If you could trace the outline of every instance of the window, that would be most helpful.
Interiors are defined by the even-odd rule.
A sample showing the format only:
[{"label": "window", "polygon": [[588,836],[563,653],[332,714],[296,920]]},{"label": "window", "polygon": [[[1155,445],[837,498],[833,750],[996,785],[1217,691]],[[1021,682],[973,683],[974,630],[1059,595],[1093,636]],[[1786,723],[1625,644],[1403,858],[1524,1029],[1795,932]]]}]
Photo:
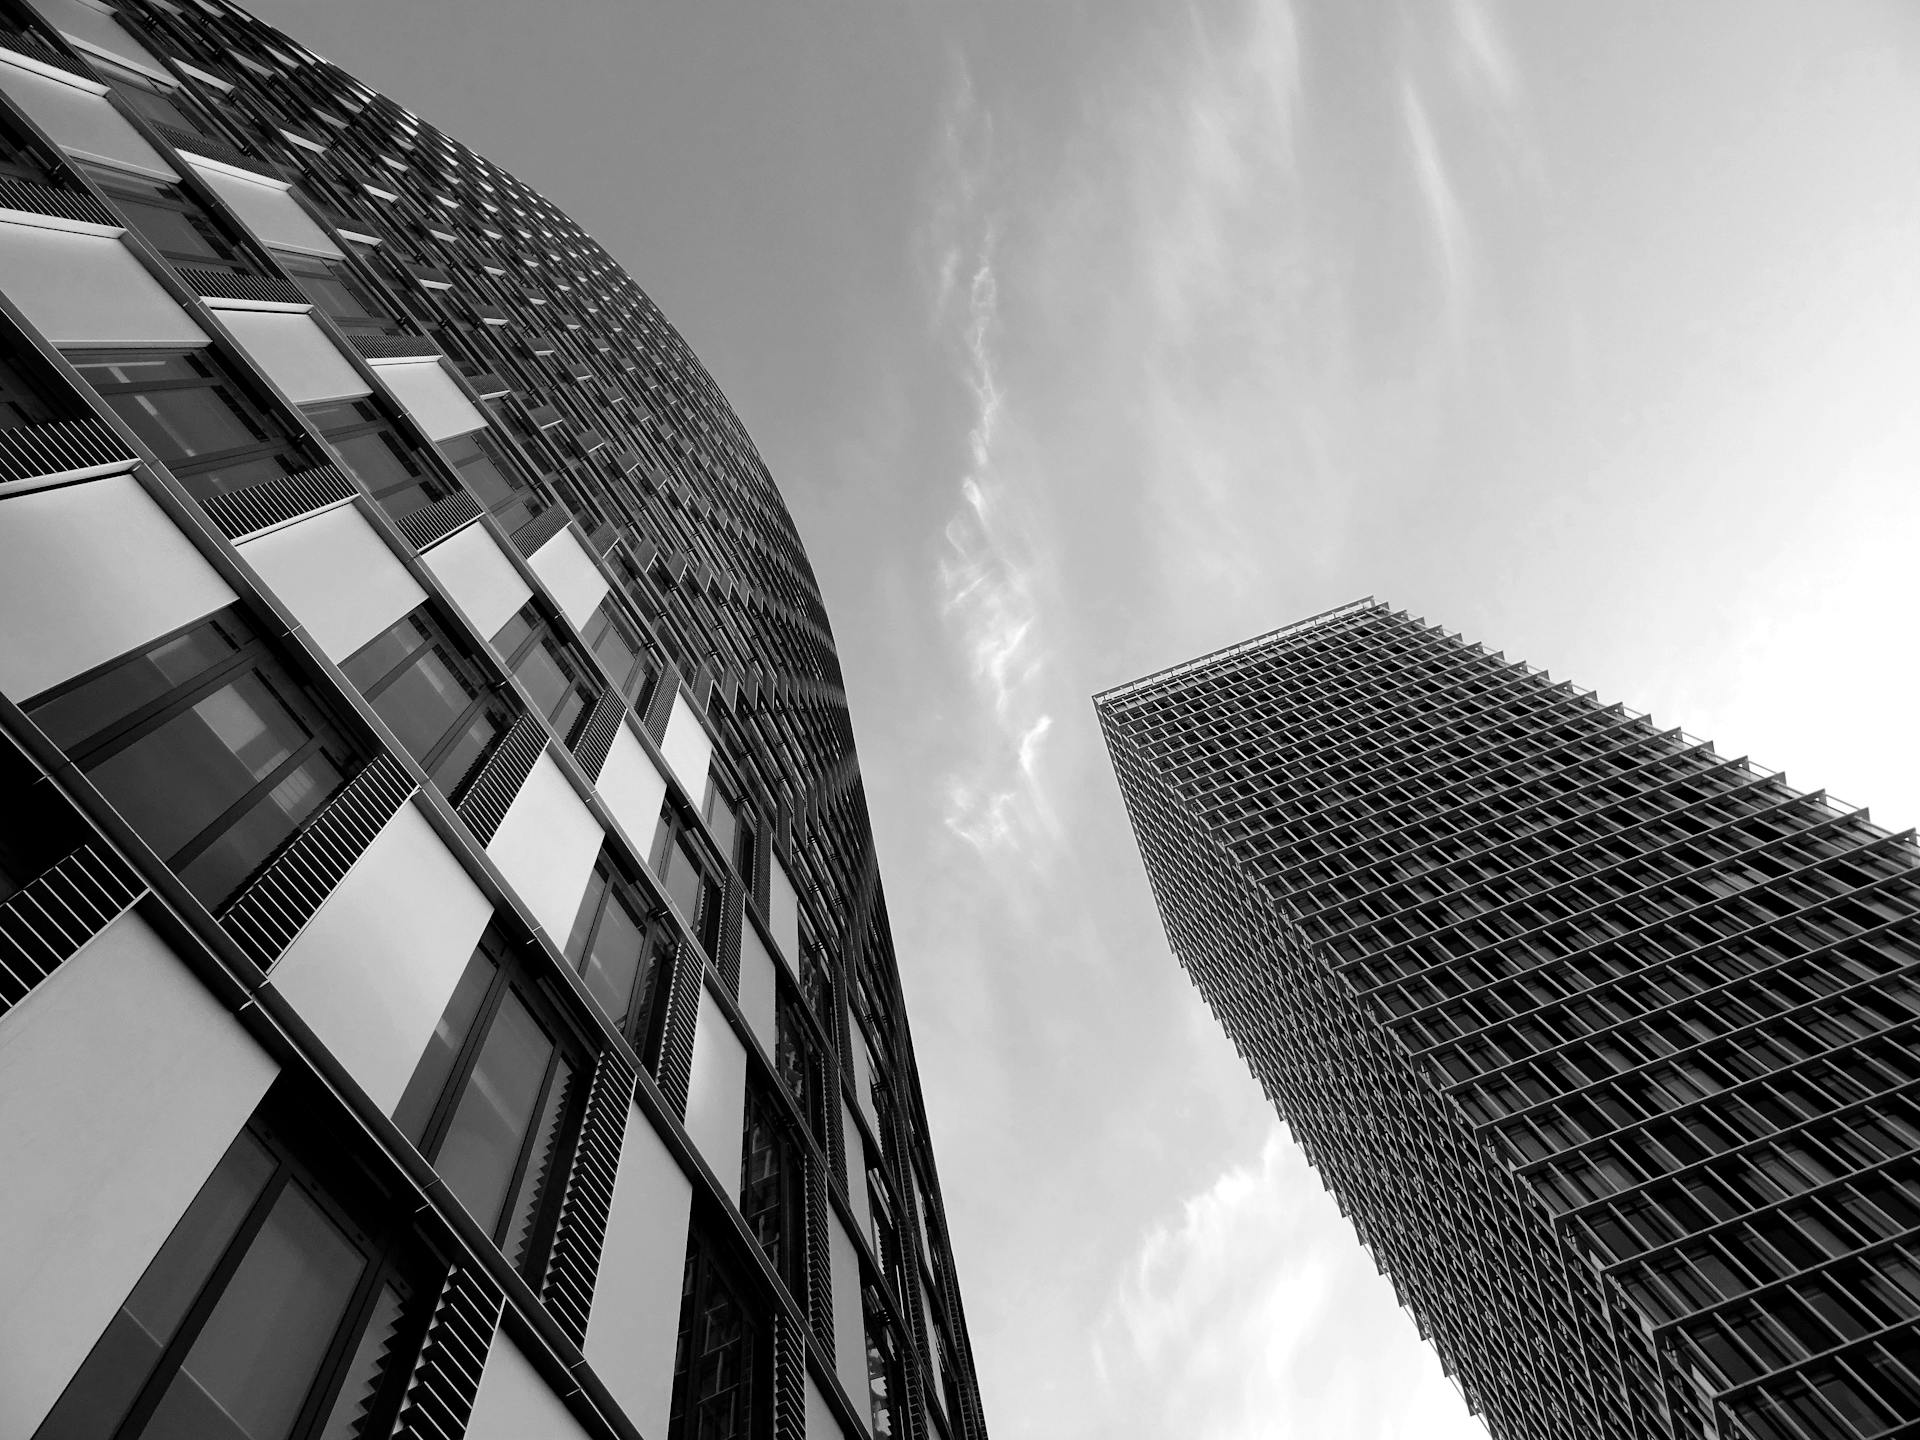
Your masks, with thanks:
[{"label": "window", "polygon": [[30,701],[26,709],[208,908],[219,909],[343,786],[360,759],[330,724],[321,700],[280,663],[231,609]]},{"label": "window", "polygon": [[413,1297],[430,1289],[412,1247],[377,1238],[385,1227],[359,1224],[365,1204],[352,1216],[291,1157],[275,1133],[256,1121],[239,1135],[201,1189],[36,1433],[36,1440],[167,1440],[188,1436],[219,1440],[331,1440],[384,1432],[397,1415],[409,1368],[405,1357],[418,1344],[425,1316]]},{"label": "window", "polygon": [[470,960],[394,1113],[395,1124],[436,1169],[452,1193],[513,1264],[535,1284],[543,1270],[581,1110],[589,1064],[581,1046],[514,963],[498,936],[490,932]]},{"label": "window", "polygon": [[754,856],[755,833],[750,820],[742,817],[740,804],[730,797],[718,777],[711,777],[705,803],[705,817],[718,847],[733,865],[737,874],[751,881],[754,871]]},{"label": "window", "polygon": [[715,950],[719,934],[721,890],[702,855],[698,839],[691,829],[668,809],[664,810],[653,842],[650,865],[677,910],[709,955]]},{"label": "window", "polygon": [[0,339],[0,430],[49,423],[75,415],[79,408],[70,401],[63,405],[53,397],[59,392],[47,381],[37,357]]},{"label": "window", "polygon": [[741,1287],[730,1267],[724,1265],[696,1230],[691,1238],[683,1278],[683,1294],[667,1440],[745,1440],[770,1429],[770,1421],[755,1414],[768,1406],[767,1386],[755,1383],[764,1350],[751,1311],[741,1298]]},{"label": "window", "polygon": [[525,488],[514,477],[513,467],[483,433],[478,431],[437,441],[443,456],[453,464],[472,493],[510,531],[532,516],[533,508]]},{"label": "window", "polygon": [[664,1022],[666,979],[678,937],[670,924],[662,924],[637,887],[621,875],[603,858],[590,880],[565,950],[589,993],[628,1038],[643,1061],[649,1064],[658,1044],[658,1031]]},{"label": "window", "polygon": [[583,637],[587,646],[598,658],[617,691],[630,700],[635,700],[645,691],[652,678],[653,670],[646,660],[642,646],[624,622],[615,615],[611,599],[606,599],[587,622]]},{"label": "window", "polygon": [[453,492],[453,484],[438,474],[413,446],[403,439],[373,400],[363,399],[308,406],[304,413],[391,516],[398,519]]},{"label": "window", "polygon": [[0,177],[45,185],[58,185],[56,163],[52,154],[21,125],[9,115],[0,115]]},{"label": "window", "polygon": [[108,404],[199,500],[277,478],[313,464],[287,429],[246,396],[208,353],[124,353],[74,352],[68,358]]},{"label": "window", "polygon": [[275,257],[291,279],[310,300],[344,330],[351,332],[392,333],[397,326],[373,291],[342,263],[331,263],[315,257],[301,257],[278,252]]},{"label": "window", "polygon": [[341,665],[342,671],[367,699],[450,802],[457,803],[464,785],[514,720],[515,710],[505,699],[493,693],[480,666],[452,643],[422,607],[374,638]]},{"label": "window", "polygon": [[904,1397],[900,1345],[877,1290],[870,1284],[863,1287],[872,1428],[876,1440],[890,1440],[904,1433],[903,1421],[898,1412]]},{"label": "window", "polygon": [[805,1296],[801,1265],[804,1227],[804,1153],[775,1095],[766,1092],[757,1080],[749,1080],[745,1110],[741,1213],[777,1273],[796,1296]]},{"label": "window", "polygon": [[824,1139],[822,1087],[813,1032],[808,1017],[797,997],[782,984],[778,996],[776,1014],[777,1033],[775,1067],[780,1082],[792,1097],[816,1137]]},{"label": "window", "polygon": [[233,233],[182,187],[107,170],[90,168],[90,175],[148,243],[174,264],[247,271],[254,269]]},{"label": "window", "polygon": [[161,86],[143,76],[95,58],[94,64],[104,78],[111,83],[114,94],[130,109],[152,124],[171,127],[216,138],[219,131],[208,122],[196,101],[178,89]]},{"label": "window", "polygon": [[531,601],[509,619],[492,640],[493,648],[526,688],[537,711],[547,719],[557,737],[565,742],[571,739],[578,724],[599,696],[599,687],[584,661],[542,616]]}]

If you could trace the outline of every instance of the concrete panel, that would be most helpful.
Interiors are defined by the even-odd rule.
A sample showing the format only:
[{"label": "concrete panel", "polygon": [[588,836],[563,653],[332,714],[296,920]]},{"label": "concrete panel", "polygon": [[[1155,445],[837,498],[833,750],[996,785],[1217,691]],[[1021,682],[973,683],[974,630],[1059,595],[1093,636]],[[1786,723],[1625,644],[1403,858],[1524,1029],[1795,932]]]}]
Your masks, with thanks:
[{"label": "concrete panel", "polygon": [[624,722],[617,731],[609,755],[596,781],[595,788],[644,861],[648,856],[667,790],[667,782],[647,751]]},{"label": "concrete panel", "polygon": [[100,89],[80,81],[70,82],[0,60],[0,87],[70,155],[170,182],[179,178],[173,168],[109,103]]},{"label": "concrete panel", "polygon": [[443,440],[484,428],[488,423],[486,415],[471,401],[437,359],[375,362],[375,373],[433,440]]},{"label": "concrete panel", "polygon": [[849,1014],[847,1022],[854,1079],[855,1102],[874,1134],[880,1133],[877,1111],[873,1098],[873,1066],[870,1054],[859,1023]]},{"label": "concrete panel", "polygon": [[582,631],[609,592],[609,584],[593,559],[569,527],[556,533],[528,560],[530,566],[576,629]]},{"label": "concrete panel", "polygon": [[741,929],[739,1003],[752,1031],[770,1057],[777,1053],[777,974],[774,962],[751,921],[743,921]]},{"label": "concrete panel", "polygon": [[870,1198],[866,1174],[866,1143],[851,1111],[843,1098],[840,1105],[847,1173],[846,1178],[849,1203],[861,1233],[877,1251],[878,1247],[873,1241],[873,1227]]},{"label": "concrete panel", "polygon": [[637,1106],[629,1112],[583,1352],[641,1433],[648,1436],[665,1434],[669,1415],[684,1264],[693,1185]]},{"label": "concrete panel", "polygon": [[685,1124],[687,1131],[728,1199],[737,1205],[741,1186],[744,1144],[746,1051],[709,992],[702,986]]},{"label": "concrete panel", "polygon": [[783,861],[776,855],[771,857],[769,873],[768,922],[772,938],[796,973],[800,962],[799,918],[797,893],[789,873]]},{"label": "concrete panel", "polygon": [[334,507],[240,544],[239,551],[333,661],[339,662],[424,602],[427,595],[353,504]]},{"label": "concrete panel", "polygon": [[10,1157],[0,1187],[0,1436],[31,1436],[278,1073],[275,1065],[142,920],[130,911],[111,924],[0,1021],[0,1154]]},{"label": "concrete panel", "polygon": [[195,163],[195,170],[263,243],[275,249],[336,259],[343,254],[291,195],[287,186],[266,179],[242,174],[229,167]]},{"label": "concrete panel", "polygon": [[579,910],[589,876],[605,840],[603,830],[551,758],[542,753],[510,807],[486,851],[556,944],[564,944]]},{"label": "concrete panel", "polygon": [[422,553],[423,560],[481,636],[491,638],[533,593],[485,526],[475,522]]},{"label": "concrete panel", "polygon": [[8,222],[0,224],[0,286],[34,326],[55,345],[172,345],[191,348],[208,344],[208,337],[118,239]]},{"label": "concrete panel", "polygon": [[7,621],[0,633],[0,691],[21,701],[233,602],[235,595],[131,475],[122,475],[0,499],[0,613]]},{"label": "concrete panel", "polygon": [[847,1440],[846,1433],[810,1373],[805,1380],[805,1440]]},{"label": "concrete panel", "polygon": [[381,1110],[390,1113],[399,1100],[490,917],[491,905],[417,808],[409,802],[394,815],[275,966],[269,979]]},{"label": "concrete panel", "polygon": [[302,405],[355,398],[371,394],[371,388],[308,314],[222,307],[218,316],[249,356],[295,404]]},{"label": "concrete panel", "polygon": [[713,746],[709,735],[695,714],[683,693],[676,693],[661,748],[662,755],[696,808],[704,804]]},{"label": "concrete panel", "polygon": [[837,1215],[829,1222],[828,1229],[835,1362],[836,1374],[857,1412],[864,1420],[871,1409],[860,1264],[857,1250]]},{"label": "concrete panel", "polygon": [[503,1329],[496,1332],[488,1352],[473,1410],[465,1431],[466,1440],[589,1440],[588,1434],[525,1355]]}]

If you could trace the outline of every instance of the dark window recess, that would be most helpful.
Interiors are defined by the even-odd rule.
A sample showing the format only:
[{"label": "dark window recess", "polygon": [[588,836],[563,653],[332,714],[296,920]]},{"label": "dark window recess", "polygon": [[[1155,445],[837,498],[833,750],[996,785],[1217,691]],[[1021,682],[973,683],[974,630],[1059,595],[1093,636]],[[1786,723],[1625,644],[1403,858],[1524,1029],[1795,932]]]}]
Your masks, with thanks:
[{"label": "dark window recess", "polygon": [[563,743],[571,739],[578,724],[597,699],[601,689],[589,666],[540,614],[532,601],[511,617],[492,640],[493,648],[526,688],[534,704]]},{"label": "dark window recess", "polygon": [[749,1081],[743,1139],[743,1178],[739,1209],[773,1267],[793,1294],[803,1297],[804,1152],[775,1096],[764,1090],[758,1081]]},{"label": "dark window recess", "polygon": [[73,808],[14,744],[0,740],[0,813],[9,817],[9,825],[0,832],[0,902],[5,900],[85,843],[90,837]]},{"label": "dark window recess", "polygon": [[643,648],[626,623],[614,614],[611,599],[604,601],[587,623],[583,637],[588,647],[600,661],[617,691],[630,700],[637,700],[647,689],[653,677],[653,667],[647,662]]},{"label": "dark window recess", "polygon": [[650,865],[664,890],[701,945],[712,955],[717,945],[721,917],[720,886],[703,856],[695,832],[668,808],[664,809],[651,848]]},{"label": "dark window recess", "polygon": [[476,1222],[532,1284],[543,1272],[581,1112],[591,1063],[532,982],[522,974],[497,935],[488,932],[465,970],[394,1113],[395,1124],[430,1162]]},{"label": "dark window recess", "polygon": [[770,1357],[737,1278],[695,1231],[691,1238],[683,1279],[683,1294],[667,1440],[746,1440],[771,1428],[756,1412],[769,1407],[768,1385],[760,1382],[760,1368]]},{"label": "dark window recess", "polygon": [[344,263],[332,263],[316,258],[277,253],[276,257],[290,278],[314,304],[345,331],[365,333],[393,333],[399,327],[371,288],[359,279]]},{"label": "dark window recess", "polygon": [[78,403],[62,393],[37,356],[14,344],[4,334],[0,334],[0,430],[75,418],[83,411]]},{"label": "dark window recess", "polygon": [[626,1035],[645,1064],[651,1064],[658,1050],[659,1032],[664,1024],[666,983],[678,934],[647,902],[640,888],[620,874],[603,859],[591,878],[564,950],[591,996]]},{"label": "dark window recess", "polygon": [[904,1395],[902,1358],[900,1344],[877,1293],[871,1285],[863,1287],[872,1432],[876,1440],[890,1440],[905,1433],[900,1412]]},{"label": "dark window recess", "polygon": [[824,949],[810,938],[804,938],[801,947],[801,978],[806,1002],[824,1026],[832,1017],[832,981],[831,972]]},{"label": "dark window recess", "polygon": [[465,784],[515,718],[515,706],[492,690],[480,664],[456,647],[422,607],[380,634],[342,664],[342,672],[356,686],[451,803],[457,803]]},{"label": "dark window recess", "polygon": [[[59,186],[56,157],[9,115],[0,115],[0,177],[45,185]],[[6,18],[0,15],[0,25]]]},{"label": "dark window recess", "polygon": [[396,1241],[357,1206],[351,1215],[290,1156],[274,1133],[255,1122],[232,1143],[36,1433],[35,1440],[168,1440],[189,1436],[217,1440],[325,1440],[384,1432],[398,1413],[407,1376],[406,1356],[420,1343],[430,1279],[413,1247]]},{"label": "dark window recess", "polygon": [[222,222],[182,187],[91,167],[88,173],[144,239],[174,264],[242,271],[254,271],[243,244]]},{"label": "dark window recess", "polygon": [[453,484],[432,468],[431,463],[399,434],[374,400],[362,399],[306,407],[305,414],[340,455],[346,466],[363,482],[392,518],[399,519],[453,492]]},{"label": "dark window recess", "polygon": [[534,514],[532,498],[526,488],[516,479],[514,467],[480,431],[438,442],[441,453],[459,472],[463,481],[478,500],[510,531],[516,529]]},{"label": "dark window recess", "polygon": [[26,705],[29,715],[64,749],[127,821],[209,908],[219,909],[292,838],[358,767],[361,757],[341,738],[318,695],[295,678],[231,609],[56,689]]},{"label": "dark window recess", "polygon": [[737,874],[750,879],[754,873],[755,830],[750,820],[742,816],[740,803],[730,796],[718,778],[710,778],[705,807],[705,819],[718,847],[734,866]]},{"label": "dark window recess", "polygon": [[823,1094],[813,1032],[799,1000],[782,986],[778,1000],[776,1016],[777,1037],[775,1067],[778,1078],[791,1096],[817,1138],[825,1137]]},{"label": "dark window recess", "polygon": [[291,433],[226,375],[210,353],[106,353],[77,351],[67,356],[107,403],[199,500],[285,476],[315,463]]}]

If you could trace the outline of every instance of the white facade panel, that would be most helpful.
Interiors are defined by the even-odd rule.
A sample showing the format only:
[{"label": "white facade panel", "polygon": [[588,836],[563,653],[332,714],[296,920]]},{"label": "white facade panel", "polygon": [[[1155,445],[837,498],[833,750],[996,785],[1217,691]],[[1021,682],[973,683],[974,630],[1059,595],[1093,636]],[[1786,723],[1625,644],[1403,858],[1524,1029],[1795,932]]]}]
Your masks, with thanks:
[{"label": "white facade panel", "polygon": [[835,1367],[838,1378],[849,1398],[864,1419],[870,1400],[862,1281],[857,1249],[836,1214],[828,1226]]},{"label": "white facade panel", "polygon": [[790,965],[797,970],[800,958],[798,901],[796,891],[787,868],[778,855],[772,855],[769,867],[768,921],[771,936]]},{"label": "white facade panel", "polygon": [[374,363],[375,373],[432,440],[443,440],[484,428],[488,423],[486,415],[476,407],[437,359],[413,359],[400,361]]},{"label": "white facade panel", "polygon": [[144,268],[119,239],[7,222],[0,224],[0,287],[42,334],[56,345],[169,345],[195,348],[209,343],[207,335]]},{"label": "white facade panel", "polygon": [[388,822],[270,972],[270,981],[381,1110],[390,1113],[398,1102],[492,913],[489,902],[415,805],[407,803]]},{"label": "white facade panel", "polygon": [[846,1440],[846,1435],[834,1413],[810,1373],[805,1379],[805,1440]]},{"label": "white facade panel", "polygon": [[67,39],[83,50],[119,63],[169,85],[175,80],[158,59],[100,7],[81,0],[34,0],[34,8]]},{"label": "white facade panel", "polygon": [[589,877],[605,839],[599,824],[550,757],[542,753],[513,801],[486,851],[555,943],[563,946],[576,917]]},{"label": "white facade panel", "polygon": [[31,1436],[278,1073],[275,1065],[139,916],[129,912],[113,922],[0,1021],[0,1154],[9,1157],[0,1186],[0,1436]]},{"label": "white facade panel", "polygon": [[852,1064],[855,1082],[854,1087],[856,1102],[862,1115],[876,1136],[881,1132],[873,1097],[873,1067],[870,1052],[858,1021],[850,1013],[847,1021]]},{"label": "white facade panel", "polygon": [[81,83],[71,83],[0,60],[0,87],[70,155],[171,182],[180,178],[170,165],[95,88]]},{"label": "white facade panel", "polygon": [[0,499],[0,612],[7,620],[0,634],[0,691],[21,701],[233,602],[233,592],[132,476],[122,475]]},{"label": "white facade panel", "polygon": [[292,196],[287,186],[264,178],[242,175],[229,167],[195,164],[195,170],[261,241],[271,248],[336,259],[343,253]]},{"label": "white facade panel", "polygon": [[371,394],[371,388],[337,347],[307,313],[221,308],[218,317],[252,359],[294,403],[301,405],[355,398]]},{"label": "white facade panel", "polygon": [[847,1174],[847,1197],[860,1231],[872,1244],[873,1228],[870,1197],[866,1173],[866,1143],[850,1109],[842,1097],[840,1104]]},{"label": "white facade panel", "polygon": [[465,1432],[466,1440],[589,1440],[588,1434],[503,1328],[496,1331],[487,1355],[474,1405]]},{"label": "white facade panel", "polygon": [[427,595],[356,507],[346,503],[245,541],[238,550],[331,660],[339,662],[424,602]]},{"label": "white facade panel", "polygon": [[741,924],[739,1003],[751,1029],[770,1057],[777,1054],[777,975],[775,965],[755,926],[749,920]]},{"label": "white facade panel", "polygon": [[681,691],[675,694],[660,752],[697,810],[704,802],[713,747],[711,739]]},{"label": "white facade panel", "polygon": [[692,1189],[692,1184],[639,1108],[630,1109],[609,1214],[584,1347],[585,1355],[640,1432],[648,1436],[664,1435],[668,1423]]},{"label": "white facade panel", "polygon": [[623,722],[617,731],[607,758],[594,784],[598,793],[643,858],[647,856],[659,820],[668,784],[644,746]]},{"label": "white facade panel", "polygon": [[688,1133],[729,1199],[738,1204],[743,1164],[746,1051],[711,994],[702,987],[685,1123]]},{"label": "white facade panel", "polygon": [[421,554],[423,560],[481,636],[491,638],[533,593],[484,525],[476,523],[465,527]]},{"label": "white facade panel", "polygon": [[569,527],[558,532],[528,559],[530,567],[541,580],[561,610],[578,630],[583,630],[608,593],[610,586],[595,562]]}]

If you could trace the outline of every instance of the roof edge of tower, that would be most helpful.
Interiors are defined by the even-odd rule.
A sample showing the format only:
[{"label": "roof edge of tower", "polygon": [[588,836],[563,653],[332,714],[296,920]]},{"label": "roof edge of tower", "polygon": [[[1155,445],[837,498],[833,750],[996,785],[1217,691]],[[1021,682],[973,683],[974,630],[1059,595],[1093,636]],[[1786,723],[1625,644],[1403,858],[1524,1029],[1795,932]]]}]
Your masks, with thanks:
[{"label": "roof edge of tower", "polygon": [[1204,654],[1097,693],[1092,697],[1096,708],[1103,707],[1149,687],[1164,683],[1183,674],[1220,663],[1243,653],[1250,652],[1363,611],[1387,608],[1384,603],[1369,595],[1331,608],[1254,637]]}]

